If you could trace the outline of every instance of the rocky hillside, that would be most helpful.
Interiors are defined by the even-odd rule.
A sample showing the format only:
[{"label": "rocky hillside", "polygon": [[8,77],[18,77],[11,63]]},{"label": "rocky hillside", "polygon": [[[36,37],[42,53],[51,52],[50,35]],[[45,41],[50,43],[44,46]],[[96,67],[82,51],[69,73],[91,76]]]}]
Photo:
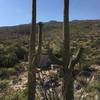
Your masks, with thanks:
[{"label": "rocky hillside", "polygon": [[[74,36],[77,35],[86,35],[84,36],[89,37],[94,36],[99,37],[100,33],[100,20],[73,20],[75,21],[71,21],[70,24],[70,31]],[[0,27],[0,37],[1,39],[10,38],[15,38],[25,35],[29,35],[31,27],[31,24],[25,24],[21,25],[14,26],[4,27]],[[61,37],[63,32],[62,31],[63,28],[62,25],[64,23],[55,21],[52,21],[44,23],[44,31],[45,35],[50,36],[54,36],[52,37],[59,36]]]}]

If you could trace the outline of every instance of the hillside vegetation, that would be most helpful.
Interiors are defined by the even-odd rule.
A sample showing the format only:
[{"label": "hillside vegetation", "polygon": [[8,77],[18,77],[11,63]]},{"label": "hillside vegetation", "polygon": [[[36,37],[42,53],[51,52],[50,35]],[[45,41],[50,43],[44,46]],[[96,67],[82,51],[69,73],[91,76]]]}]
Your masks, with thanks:
[{"label": "hillside vegetation", "polygon": [[[28,63],[29,43],[29,36],[31,28],[31,24],[26,24],[24,25],[13,26],[5,27],[1,27],[0,30],[0,100],[26,100],[27,92],[27,68],[29,67]],[[84,52],[82,56],[82,59],[80,59],[80,64],[75,66],[77,72],[77,67],[81,66],[83,67],[79,69],[88,72],[90,76],[87,77],[86,74],[82,76],[82,81],[80,75],[76,75],[78,76],[76,80],[75,81],[75,97],[77,98],[81,94],[80,90],[82,89],[87,93],[92,93],[93,95],[93,91],[97,90],[99,94],[100,90],[100,83],[99,85],[100,77],[100,50],[100,20],[88,20],[80,21],[76,20],[70,22],[71,44],[71,54],[75,53],[77,49],[81,46],[85,47],[84,48]],[[42,53],[45,54],[47,53],[47,49],[46,47],[50,42],[50,47],[54,48],[53,49],[53,53],[60,59],[62,59],[62,55],[63,49],[62,44],[63,46],[63,31],[62,22],[52,21],[44,23],[43,34],[43,40]],[[49,77],[57,78],[55,82],[59,83],[61,82],[61,78],[59,78],[61,74],[61,73],[58,68],[57,68],[53,70],[51,69],[48,71],[39,72],[38,74],[40,74],[42,78],[38,78],[41,79],[45,76],[45,80],[50,80],[46,78]],[[80,84],[76,81],[79,80]],[[81,82],[85,82],[86,83],[81,83]],[[37,89],[38,93],[40,90],[38,91]],[[36,47],[37,49],[37,44]],[[74,76],[74,71],[73,74]],[[58,90],[59,92],[59,87]]]},{"label": "hillside vegetation", "polygon": [[[95,59],[97,63],[99,63],[98,58],[100,61],[100,56],[99,58],[100,52],[100,20],[73,20],[75,21],[71,21],[70,24],[71,41],[71,45],[73,46],[78,45],[76,46],[83,45],[86,49],[87,54],[88,52],[88,57],[92,59]],[[55,50],[56,48],[57,50],[60,42],[61,45],[63,38],[63,31],[62,31],[63,29],[62,24],[64,23],[55,21],[51,21],[49,22],[44,23],[43,36],[43,40],[50,41],[50,42],[55,45],[51,45],[54,46],[56,46]],[[1,42],[3,40],[4,42],[5,38],[7,40],[11,39],[9,40],[17,39],[15,40],[19,39],[23,39],[27,41],[28,44],[28,37],[30,33],[31,24],[25,24],[23,25],[13,26],[5,27],[1,27],[0,30],[0,38]]]}]

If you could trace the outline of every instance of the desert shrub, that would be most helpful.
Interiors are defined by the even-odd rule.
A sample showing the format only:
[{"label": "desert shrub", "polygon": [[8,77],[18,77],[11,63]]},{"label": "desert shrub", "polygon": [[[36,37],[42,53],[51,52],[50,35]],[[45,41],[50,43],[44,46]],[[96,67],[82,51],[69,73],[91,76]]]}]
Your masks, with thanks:
[{"label": "desert shrub", "polygon": [[82,70],[85,70],[90,67],[90,64],[87,63],[86,62],[82,68]]},{"label": "desert shrub", "polygon": [[18,59],[21,60],[23,60],[25,55],[27,55],[27,49],[24,47],[17,46],[14,50],[15,54],[16,54]]},{"label": "desert shrub", "polygon": [[18,64],[17,64],[14,66],[15,70],[19,72],[23,72],[25,70],[25,66],[21,63],[20,63]]},{"label": "desert shrub", "polygon": [[8,72],[7,74],[8,69],[6,68],[0,68],[0,79],[8,78]]},{"label": "desert shrub", "polygon": [[100,83],[98,82],[94,82],[94,83],[91,87],[96,90],[100,92]]},{"label": "desert shrub", "polygon": [[17,64],[13,67],[18,71],[20,70],[22,66],[19,65],[21,64]]},{"label": "desert shrub", "polygon": [[16,69],[14,68],[0,68],[0,79],[10,78],[9,77],[10,75],[14,75],[16,73]]},{"label": "desert shrub", "polygon": [[3,61],[5,60],[5,56],[2,54],[0,54],[0,67],[3,66]]},{"label": "desert shrub", "polygon": [[0,67],[13,67],[18,61],[17,56],[16,58],[16,54],[12,53],[10,53],[6,55],[1,54],[0,59]]},{"label": "desert shrub", "polygon": [[0,91],[2,91],[6,89],[9,85],[9,80],[0,80]]},{"label": "desert shrub", "polygon": [[1,55],[4,51],[4,45],[2,44],[0,44],[0,53]]},{"label": "desert shrub", "polygon": [[27,46],[27,42],[24,40],[18,40],[20,41],[16,41],[9,46],[7,51],[11,51],[14,52],[19,60],[23,60],[24,58],[24,54],[25,56],[28,51],[27,48],[26,44]]},{"label": "desert shrub", "polygon": [[3,98],[4,96],[4,100],[27,100],[27,94],[26,90],[20,91],[22,90],[14,91],[13,89],[11,90],[7,89],[9,90],[4,94]]},{"label": "desert shrub", "polygon": [[16,74],[16,69],[14,68],[8,68],[7,72],[9,75],[13,75]]},{"label": "desert shrub", "polygon": [[6,60],[2,61],[3,65],[3,67],[12,67],[18,62],[16,54],[12,53],[11,53],[7,55],[5,55],[5,59]]},{"label": "desert shrub", "polygon": [[95,60],[95,64],[100,65],[100,57],[96,57]]},{"label": "desert shrub", "polygon": [[24,57],[26,61],[28,55],[28,51],[27,47],[24,46],[27,44],[25,41],[21,40],[13,40],[9,41],[11,40],[7,41],[0,42],[0,67],[8,67],[6,68],[10,67],[14,67],[19,61],[24,59]]},{"label": "desert shrub", "polygon": [[99,92],[100,92],[100,83],[98,81],[95,81],[91,82],[92,83],[88,86],[88,90],[91,91],[95,91],[95,90]]}]

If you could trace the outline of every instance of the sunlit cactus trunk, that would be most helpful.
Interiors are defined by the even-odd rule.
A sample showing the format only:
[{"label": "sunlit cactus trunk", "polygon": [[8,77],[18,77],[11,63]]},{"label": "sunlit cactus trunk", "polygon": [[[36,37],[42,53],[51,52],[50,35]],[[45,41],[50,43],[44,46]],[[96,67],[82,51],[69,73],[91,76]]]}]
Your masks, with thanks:
[{"label": "sunlit cactus trunk", "polygon": [[33,0],[32,5],[32,24],[30,37],[29,52],[29,62],[28,77],[28,100],[35,100],[35,96],[36,90],[35,91],[36,85],[36,63],[32,60],[34,60],[36,51],[35,52],[35,48],[36,44],[35,46],[36,42],[36,0]]},{"label": "sunlit cactus trunk", "polygon": [[64,51],[63,56],[64,70],[63,85],[63,100],[74,100],[74,96],[72,95],[74,95],[73,90],[74,92],[73,87],[73,83],[74,81],[73,80],[72,73],[69,67],[70,59],[70,40],[69,25],[69,0],[64,0]]},{"label": "sunlit cactus trunk", "polygon": [[63,27],[64,35],[64,50],[63,57],[64,63],[64,67],[68,68],[69,63],[70,59],[70,39],[69,26],[69,0],[64,0],[64,23]]}]

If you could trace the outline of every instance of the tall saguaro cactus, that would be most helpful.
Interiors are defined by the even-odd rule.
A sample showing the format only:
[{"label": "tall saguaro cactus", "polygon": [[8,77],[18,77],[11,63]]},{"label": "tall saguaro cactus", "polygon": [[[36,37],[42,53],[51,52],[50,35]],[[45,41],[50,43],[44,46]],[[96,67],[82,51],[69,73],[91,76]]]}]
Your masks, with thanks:
[{"label": "tall saguaro cactus", "polygon": [[70,57],[70,40],[69,27],[69,0],[64,0],[64,23],[63,27],[64,35],[64,51],[63,55],[64,53],[63,58],[64,62],[64,66],[67,68],[69,63]]},{"label": "tall saguaro cactus", "polygon": [[39,41],[38,51],[39,55],[40,55],[42,47],[42,36],[43,24],[42,22],[37,23],[39,24],[39,36],[38,43]]},{"label": "tall saguaro cactus", "polygon": [[64,0],[64,51],[63,56],[64,70],[63,85],[63,100],[73,100],[74,99],[73,96],[73,79],[70,69],[69,70],[68,66],[70,62],[70,40],[69,25],[69,0]]},{"label": "tall saguaro cactus", "polygon": [[[58,63],[62,65],[64,70],[63,69],[64,74],[63,79],[63,100],[74,100],[74,89],[73,87],[74,81],[72,73],[74,69],[75,64],[77,64],[81,56],[82,52],[82,48],[80,48],[74,57],[72,56],[71,58],[70,49],[70,41],[69,24],[69,0],[64,0],[64,46],[63,61],[61,61],[55,57],[56,56],[52,55],[52,53],[48,52],[50,53],[49,55],[51,59]],[[37,53],[35,49],[36,45],[36,0],[33,0],[32,7],[32,30],[30,36],[30,40],[29,57],[29,62],[28,79],[28,100],[35,100],[35,96],[36,92],[35,87],[36,89],[36,68],[38,59],[41,52],[42,38],[42,23],[39,23],[39,45]]]},{"label": "tall saguaro cactus", "polygon": [[36,37],[36,0],[33,0],[32,5],[32,24],[30,38],[30,43],[29,48],[30,46],[29,51],[29,62],[28,77],[28,100],[35,100],[35,94],[36,90],[35,92],[36,84],[36,63],[32,61],[34,60],[36,51],[35,51]]},{"label": "tall saguaro cactus", "polygon": [[71,53],[70,48],[70,39],[69,24],[69,0],[64,0],[64,46],[63,61],[64,72],[63,70],[64,74],[63,79],[63,100],[74,100],[74,86],[73,88],[74,83],[74,79],[72,73],[74,69],[75,64],[77,64],[82,54],[82,48],[80,48],[77,52],[75,56],[74,54],[74,58],[72,57],[71,56],[70,51]]}]

